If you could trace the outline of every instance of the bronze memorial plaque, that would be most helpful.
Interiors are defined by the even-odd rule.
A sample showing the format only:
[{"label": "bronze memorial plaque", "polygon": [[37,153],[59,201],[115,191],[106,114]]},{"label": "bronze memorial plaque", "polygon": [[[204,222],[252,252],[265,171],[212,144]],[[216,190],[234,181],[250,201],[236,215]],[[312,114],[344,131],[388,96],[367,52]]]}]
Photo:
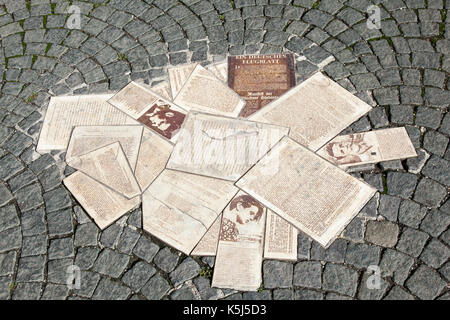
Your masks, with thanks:
[{"label": "bronze memorial plaque", "polygon": [[243,56],[241,55],[228,57],[228,85],[246,101],[246,105],[239,115],[241,117],[247,117],[275,99],[296,85],[294,57],[293,54],[275,54],[273,55],[249,55]]}]

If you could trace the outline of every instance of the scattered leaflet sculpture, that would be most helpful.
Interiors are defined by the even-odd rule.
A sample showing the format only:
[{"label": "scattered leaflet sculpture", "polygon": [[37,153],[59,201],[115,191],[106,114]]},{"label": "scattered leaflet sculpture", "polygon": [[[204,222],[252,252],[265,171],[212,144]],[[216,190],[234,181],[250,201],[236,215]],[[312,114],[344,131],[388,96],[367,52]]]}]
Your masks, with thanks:
[{"label": "scattered leaflet sculpture", "polygon": [[44,120],[37,147],[39,153],[54,150],[66,151],[66,162],[77,171],[62,181],[97,225],[102,230],[142,203],[143,229],[188,256],[216,256],[212,284],[217,287],[256,291],[261,285],[263,259],[297,261],[297,234],[303,232],[324,247],[328,247],[377,191],[373,188],[342,170],[362,164],[415,157],[416,152],[404,128],[394,128],[336,136],[343,130],[371,110],[370,106],[319,72],[295,87],[294,55],[288,54],[228,57],[228,61],[206,66],[192,64],[168,68],[168,80],[151,87],[132,81],[116,94],[52,97]]}]

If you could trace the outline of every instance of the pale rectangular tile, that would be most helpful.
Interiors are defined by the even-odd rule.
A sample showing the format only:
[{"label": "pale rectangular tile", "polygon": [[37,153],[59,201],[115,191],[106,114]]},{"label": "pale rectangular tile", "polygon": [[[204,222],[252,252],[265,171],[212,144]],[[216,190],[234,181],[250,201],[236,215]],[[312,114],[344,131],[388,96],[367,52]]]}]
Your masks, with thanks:
[{"label": "pale rectangular tile", "polygon": [[236,117],[245,105],[245,101],[239,97],[239,95],[232,90],[221,81],[213,74],[200,65],[197,65],[174,100],[175,103],[183,107],[189,111],[200,111],[215,114]]},{"label": "pale rectangular tile", "polygon": [[239,178],[284,136],[290,132],[288,128],[267,124],[259,123],[242,119],[237,119],[201,113],[190,112],[185,121],[177,142],[167,165],[168,168],[227,180],[235,181]]},{"label": "pale rectangular tile", "polygon": [[65,150],[68,145],[73,127],[84,125],[114,125],[137,124],[137,122],[122,112],[111,106],[107,101],[113,95],[106,94],[102,95],[87,95],[75,96],[51,97],[42,127],[37,147],[37,152],[47,152],[53,150]]},{"label": "pale rectangular tile", "polygon": [[358,213],[376,192],[374,188],[348,174],[286,136],[262,159],[240,179],[236,182],[236,186],[245,191],[281,217],[311,237],[325,247],[329,246],[345,227]]},{"label": "pale rectangular tile", "polygon": [[133,198],[141,194],[141,191],[128,161],[123,151],[119,142],[115,142],[111,144],[100,148],[83,155],[77,156],[72,158],[68,165],[78,170],[129,199]]},{"label": "pale rectangular tile", "polygon": [[197,65],[197,63],[192,63],[174,67],[170,67],[167,69],[168,73],[171,92],[173,99],[175,99],[181,89]]},{"label": "pale rectangular tile", "polygon": [[208,231],[207,231],[191,253],[192,256],[215,256],[217,248],[222,217],[222,215],[219,215],[213,224]]},{"label": "pale rectangular tile", "polygon": [[404,159],[418,156],[405,128],[399,127],[352,134],[348,135],[338,136],[317,151],[317,154],[342,168],[357,166],[385,161]]},{"label": "pale rectangular tile", "polygon": [[298,230],[291,224],[270,210],[267,211],[264,252],[264,258],[269,259],[297,261],[297,242]]},{"label": "pale rectangular tile", "polygon": [[135,176],[142,190],[145,190],[164,169],[173,149],[173,145],[169,142],[157,135],[146,129],[144,129],[141,144],[139,148],[139,154],[137,159],[137,163],[135,171]]},{"label": "pale rectangular tile", "polygon": [[185,118],[187,111],[180,107],[163,98],[145,86],[136,82],[131,82],[111,98],[108,102],[134,119],[163,137],[173,142],[176,141],[177,135]]},{"label": "pale rectangular tile", "polygon": [[134,169],[136,165],[140,143],[144,127],[140,125],[131,125],[127,126],[78,126],[73,129],[66,155],[66,162],[70,162],[73,157],[80,156],[115,142],[120,142],[126,156],[132,168]]},{"label": "pale rectangular tile", "polygon": [[64,184],[81,205],[88,214],[102,230],[114,222],[128,212],[138,207],[140,203],[140,198],[139,196],[132,199],[127,199],[86,175],[80,172],[76,172],[63,180]]},{"label": "pale rectangular tile", "polygon": [[188,256],[214,222],[225,206],[239,190],[230,182],[217,179],[170,170],[164,170],[154,181],[143,194],[143,226],[145,230]]},{"label": "pale rectangular tile", "polygon": [[314,75],[299,85],[293,88],[276,100],[272,102],[249,117],[251,120],[280,125],[289,127],[290,131],[289,136],[312,151],[316,151],[339,133],[372,109],[369,105],[349,92],[332,80],[319,72]]},{"label": "pale rectangular tile", "polygon": [[255,291],[261,286],[262,278],[262,267],[264,235],[266,208],[252,197],[240,191],[227,206],[224,210],[222,220],[212,282],[212,287],[227,288],[246,291]]}]

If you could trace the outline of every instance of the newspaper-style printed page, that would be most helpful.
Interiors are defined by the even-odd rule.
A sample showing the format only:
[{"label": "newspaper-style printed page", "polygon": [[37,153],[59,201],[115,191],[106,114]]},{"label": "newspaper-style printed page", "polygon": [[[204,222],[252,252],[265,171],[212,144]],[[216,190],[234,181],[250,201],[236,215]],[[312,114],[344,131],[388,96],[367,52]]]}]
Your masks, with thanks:
[{"label": "newspaper-style printed page", "polygon": [[178,250],[188,255],[194,248],[214,222],[223,209],[238,191],[232,182],[170,170],[164,170],[155,180],[143,194],[143,226],[146,231]]},{"label": "newspaper-style printed page", "polygon": [[131,199],[127,199],[116,192],[108,188],[86,175],[78,171],[63,180],[64,184],[88,214],[102,230],[109,226],[126,213],[136,208],[140,205],[140,196]]},{"label": "newspaper-style printed page", "polygon": [[246,101],[246,105],[239,115],[241,117],[247,117],[263,107],[280,96],[291,88],[296,85],[294,55],[290,53],[285,54],[261,55],[241,55],[228,57],[228,86],[240,95]]},{"label": "newspaper-style printed page", "polygon": [[289,132],[289,128],[254,122],[242,119],[237,119],[195,112],[190,112],[188,115],[168,163],[167,168],[233,181],[238,179],[284,136]]},{"label": "newspaper-style printed page", "polygon": [[216,254],[217,246],[218,242],[221,223],[222,219],[222,215],[219,215],[213,224],[208,231],[207,231],[191,253],[191,256],[215,256]]},{"label": "newspaper-style printed page", "polygon": [[328,247],[347,225],[359,212],[375,193],[376,189],[362,181],[358,180],[288,137],[285,137],[262,159],[240,179],[236,182],[236,186],[245,191],[281,217],[311,237],[324,247]]},{"label": "newspaper-style printed page", "polygon": [[348,135],[338,136],[317,151],[317,154],[342,168],[351,167],[366,164],[416,157],[417,154],[405,128],[400,126],[399,128],[393,128],[352,134]]},{"label": "newspaper-style printed page", "polygon": [[169,101],[172,101],[173,99],[170,86],[168,81],[164,81],[152,87],[151,88],[152,91],[156,93],[160,96],[164,98]]},{"label": "newspaper-style printed page", "polygon": [[66,154],[66,162],[70,162],[74,157],[83,155],[100,148],[119,141],[132,168],[135,168],[137,160],[140,143],[144,127],[140,125],[131,125],[129,126],[78,126],[73,129],[72,133]]},{"label": "newspaper-style printed page", "polygon": [[250,120],[275,124],[290,127],[290,137],[311,150],[316,151],[350,125],[372,109],[369,105],[343,88],[338,84],[322,74],[318,72],[307,80],[290,90],[276,100],[267,105],[249,117]]},{"label": "newspaper-style printed page", "polygon": [[268,208],[267,212],[265,237],[264,256],[265,259],[287,260],[290,261],[297,261],[297,242],[298,230],[292,225],[269,209]]},{"label": "newspaper-style printed page", "polygon": [[174,100],[175,99],[181,89],[186,82],[189,77],[194,70],[197,65],[197,63],[191,63],[193,64],[189,64],[173,67],[169,67],[167,70],[169,78],[171,93],[171,94]]},{"label": "newspaper-style printed page", "polygon": [[141,191],[126,157],[119,142],[116,142],[81,156],[73,157],[69,165],[87,175],[97,181],[104,184],[129,199],[130,199],[140,195]]},{"label": "newspaper-style printed page", "polygon": [[255,291],[260,287],[262,280],[262,267],[266,208],[259,202],[244,192],[240,191],[227,206],[224,210],[220,229],[218,245],[212,281],[212,287],[227,288],[246,291]]},{"label": "newspaper-style printed page", "polygon": [[173,149],[173,145],[169,142],[147,129],[144,129],[135,171],[135,176],[140,186],[141,190],[145,190],[164,169]]},{"label": "newspaper-style printed page", "polygon": [[222,63],[217,63],[206,66],[206,69],[210,71],[212,73],[220,80],[225,83],[227,83],[228,75],[228,63],[226,62],[220,62]]},{"label": "newspaper-style printed page", "polygon": [[68,145],[73,127],[84,125],[115,125],[138,124],[133,119],[110,105],[107,101],[112,96],[109,94],[105,95],[88,95],[55,97],[51,97],[50,101],[43,123],[36,150],[39,152],[48,152],[52,150],[65,150]]},{"label": "newspaper-style printed page", "polygon": [[113,96],[108,100],[109,103],[128,115],[134,119],[138,119],[144,111],[148,109],[148,106],[152,105],[159,100],[159,96],[142,85],[136,82],[132,81]]},{"label": "newspaper-style printed page", "polygon": [[199,111],[233,117],[237,117],[240,112],[245,105],[245,101],[239,97],[239,95],[232,90],[225,84],[221,81],[213,74],[200,65],[197,65],[180,91],[174,100],[174,103],[182,106],[189,111]]},{"label": "newspaper-style printed page", "polygon": [[107,101],[124,112],[137,121],[158,134],[172,142],[175,142],[179,131],[185,118],[187,111],[166,100],[147,88],[135,82],[132,82]]}]

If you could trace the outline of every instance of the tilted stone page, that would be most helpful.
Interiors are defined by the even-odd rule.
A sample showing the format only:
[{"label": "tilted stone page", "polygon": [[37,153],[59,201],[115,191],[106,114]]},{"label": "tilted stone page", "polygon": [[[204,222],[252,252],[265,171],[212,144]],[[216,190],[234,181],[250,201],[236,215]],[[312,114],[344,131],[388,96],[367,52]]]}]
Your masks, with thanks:
[{"label": "tilted stone page", "polygon": [[175,141],[184,119],[187,112],[183,109],[166,100],[159,96],[154,92],[140,84],[131,81],[128,85],[107,101],[131,117],[163,137],[171,141]]},{"label": "tilted stone page", "polygon": [[191,63],[193,64],[188,64],[174,67],[170,67],[167,69],[169,78],[171,93],[173,99],[177,96],[179,92],[197,65],[197,63]]},{"label": "tilted stone page", "polygon": [[164,81],[160,83],[152,87],[151,86],[151,90],[159,95],[169,101],[171,101],[173,100],[170,86],[168,81]]},{"label": "tilted stone page", "polygon": [[275,124],[290,127],[290,137],[311,150],[316,151],[339,133],[372,109],[369,105],[340,86],[329,78],[318,72],[307,80],[290,90],[276,100],[267,105],[249,117],[248,119],[256,121]]},{"label": "tilted stone page", "polygon": [[[198,63],[193,63],[174,67],[169,67],[168,71],[170,86],[170,91],[172,99],[176,97],[181,89],[187,81],[189,77],[194,70]],[[227,84],[228,68],[227,62],[223,62],[209,65],[204,68],[208,70],[213,74],[220,80]]]},{"label": "tilted stone page", "polygon": [[114,125],[137,124],[134,120],[110,105],[107,101],[112,95],[88,95],[55,97],[51,97],[44,120],[36,150],[39,152],[47,152],[53,150],[65,150],[68,145],[73,127],[84,125]]},{"label": "tilted stone page", "polygon": [[180,251],[188,255],[194,248],[213,223],[226,205],[239,190],[230,182],[222,180],[170,170],[164,170],[155,180],[143,194],[143,229]]},{"label": "tilted stone page", "polygon": [[311,237],[324,247],[328,247],[331,243],[372,197],[377,190],[367,184],[353,177],[286,136],[262,159],[240,179],[236,182],[236,186],[245,191],[281,217]]},{"label": "tilted stone page", "polygon": [[241,55],[228,57],[228,85],[243,98],[246,100],[246,105],[240,114],[241,117],[247,117],[277,98],[296,85],[294,55],[288,53],[286,54],[262,55]]},{"label": "tilted stone page", "polygon": [[130,125],[128,126],[78,126],[73,129],[72,133],[66,154],[66,162],[71,162],[73,157],[80,156],[100,148],[119,141],[133,171],[136,165],[140,143],[144,127],[140,125]]},{"label": "tilted stone page", "polygon": [[73,157],[68,165],[76,169],[117,192],[129,199],[140,195],[141,191],[135,178],[132,170],[119,142],[116,142],[109,145],[90,152],[84,155]]},{"label": "tilted stone page", "polygon": [[220,80],[225,83],[227,83],[228,75],[228,63],[226,62],[220,62],[222,63],[217,63],[206,66],[206,69],[210,71],[212,73]]},{"label": "tilted stone page", "polygon": [[190,112],[184,122],[183,127],[168,163],[167,168],[233,181],[238,179],[284,136],[290,132],[288,128],[245,120],[212,115],[203,113]]},{"label": "tilted stone page", "polygon": [[267,210],[267,212],[265,235],[264,258],[269,259],[297,261],[297,242],[298,230],[291,224],[270,210]]},{"label": "tilted stone page", "polygon": [[219,215],[213,224],[210,228],[204,235],[191,253],[191,256],[216,256],[217,244],[218,244],[220,228],[222,219],[222,215]]},{"label": "tilted stone page", "polygon": [[239,97],[239,95],[232,90],[221,81],[212,73],[200,65],[197,65],[180,91],[174,99],[174,103],[182,106],[189,111],[199,111],[227,116],[236,117],[245,105],[245,101]]},{"label": "tilted stone page", "polygon": [[147,129],[144,129],[141,143],[139,150],[135,172],[135,176],[140,186],[141,190],[145,190],[164,169],[173,149],[173,145],[169,142]]},{"label": "tilted stone page", "polygon": [[344,168],[371,163],[416,157],[417,154],[405,128],[401,127],[352,134],[348,135],[339,136],[335,138],[320,149],[316,153],[326,159],[338,166]]},{"label": "tilted stone page", "polygon": [[64,184],[81,205],[90,217],[93,219],[100,229],[104,229],[113,223],[122,216],[128,212],[138,207],[140,203],[140,196],[131,199],[127,199],[116,192],[108,188],[86,175],[80,172],[76,172],[63,180]]},{"label": "tilted stone page", "polygon": [[246,291],[255,291],[260,287],[262,280],[262,267],[266,208],[252,197],[245,193],[240,191],[227,206],[224,210],[221,226],[212,282],[212,287],[228,288]]}]

